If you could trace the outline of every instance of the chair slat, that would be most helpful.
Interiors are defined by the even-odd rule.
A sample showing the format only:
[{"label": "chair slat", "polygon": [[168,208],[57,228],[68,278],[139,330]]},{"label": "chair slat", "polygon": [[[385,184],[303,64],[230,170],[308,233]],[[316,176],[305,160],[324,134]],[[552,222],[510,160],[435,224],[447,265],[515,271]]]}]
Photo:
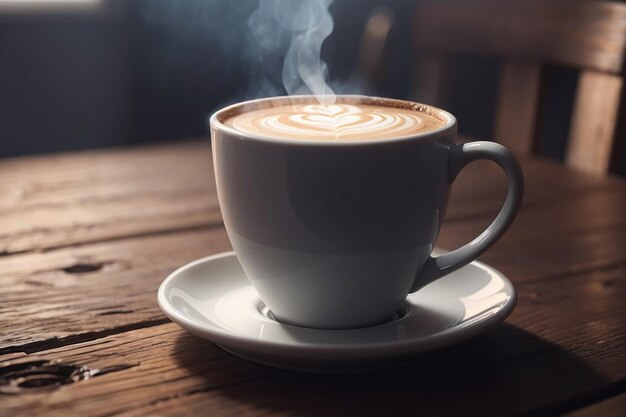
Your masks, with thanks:
[{"label": "chair slat", "polygon": [[624,66],[624,50],[626,46],[626,4],[610,1],[540,0],[421,0],[416,8],[414,40],[419,49],[441,52],[477,53],[490,55],[523,57],[529,60],[553,63],[587,69],[592,69],[619,74]]},{"label": "chair slat", "polygon": [[536,139],[538,106],[540,94],[541,76],[541,65],[537,63],[510,59],[503,62],[501,72],[494,126],[495,139],[517,153],[527,155],[533,151]]},{"label": "chair slat", "polygon": [[589,172],[606,173],[609,168],[620,99],[620,94],[622,90],[623,80],[620,76],[589,70],[582,72],[579,79],[566,156],[566,164],[573,167]]},{"label": "chair slat", "polygon": [[565,161],[570,166],[590,172],[605,173],[618,161],[619,153],[615,150],[624,142],[626,129],[626,120],[620,120],[619,112],[626,110],[620,101],[625,90],[624,85],[626,42],[626,3],[616,1],[550,0],[419,0],[415,12],[414,42],[419,56],[432,56],[418,60],[416,99],[440,105],[448,87],[445,60],[456,54],[495,56],[504,59],[498,93],[494,124],[495,138],[519,154],[529,154],[536,150],[542,82],[542,67],[551,63],[575,68],[580,71],[580,76]]}]

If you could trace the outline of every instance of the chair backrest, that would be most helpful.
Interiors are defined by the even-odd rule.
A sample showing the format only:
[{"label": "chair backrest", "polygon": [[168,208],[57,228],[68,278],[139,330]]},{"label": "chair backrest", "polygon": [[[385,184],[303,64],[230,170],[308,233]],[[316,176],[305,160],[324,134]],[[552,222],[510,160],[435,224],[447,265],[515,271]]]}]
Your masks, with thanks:
[{"label": "chair backrest", "polygon": [[590,172],[607,172],[620,118],[624,87],[624,57],[626,50],[626,4],[606,1],[570,0],[420,0],[416,6],[414,40],[421,57],[417,63],[416,88],[417,99],[441,105],[446,85],[446,57],[453,54],[488,55],[502,57],[502,62],[495,117],[494,134],[497,139],[518,153],[531,153],[537,145],[538,110],[542,94],[542,67],[548,63],[569,66],[580,70],[566,153],[566,164]]}]

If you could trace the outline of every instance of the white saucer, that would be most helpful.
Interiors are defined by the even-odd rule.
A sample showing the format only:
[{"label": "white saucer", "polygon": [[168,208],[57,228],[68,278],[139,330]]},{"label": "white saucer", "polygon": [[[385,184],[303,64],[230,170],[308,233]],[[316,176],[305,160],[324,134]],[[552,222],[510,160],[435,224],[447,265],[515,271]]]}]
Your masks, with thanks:
[{"label": "white saucer", "polygon": [[226,252],[194,261],[176,270],[165,279],[158,290],[158,304],[169,318],[191,332],[215,343],[227,351],[246,359],[275,367],[308,372],[350,372],[378,369],[398,363],[417,353],[457,343],[477,335],[499,323],[510,314],[516,304],[516,293],[510,281],[498,271],[480,262],[475,262],[447,276],[408,296],[403,307],[386,323],[371,327],[348,330],[320,330],[283,324],[274,320],[247,279],[234,253]]}]

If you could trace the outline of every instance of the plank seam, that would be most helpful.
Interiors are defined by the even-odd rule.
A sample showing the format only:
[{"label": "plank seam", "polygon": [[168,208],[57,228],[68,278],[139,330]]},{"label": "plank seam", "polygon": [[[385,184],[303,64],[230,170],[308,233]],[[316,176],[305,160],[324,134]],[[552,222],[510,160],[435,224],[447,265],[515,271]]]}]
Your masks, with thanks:
[{"label": "plank seam", "polygon": [[18,352],[23,352],[27,354],[37,353],[42,351],[85,342],[93,341],[110,336],[144,328],[153,327],[169,323],[169,318],[162,318],[128,324],[121,326],[98,331],[94,331],[71,335],[59,338],[55,338],[31,342],[26,344],[11,346],[0,348],[0,355]]},{"label": "plank seam", "polygon": [[100,239],[86,240],[80,243],[51,245],[44,248],[35,248],[28,250],[22,250],[9,252],[5,251],[0,252],[0,258],[16,255],[22,255],[32,253],[45,253],[56,250],[70,248],[72,247],[77,248],[82,247],[87,245],[114,242],[129,239],[158,236],[164,236],[177,233],[201,230],[210,230],[216,228],[223,227],[223,222],[221,221],[200,225],[188,226],[184,227],[168,229],[156,231],[149,231],[129,234],[123,236]]}]

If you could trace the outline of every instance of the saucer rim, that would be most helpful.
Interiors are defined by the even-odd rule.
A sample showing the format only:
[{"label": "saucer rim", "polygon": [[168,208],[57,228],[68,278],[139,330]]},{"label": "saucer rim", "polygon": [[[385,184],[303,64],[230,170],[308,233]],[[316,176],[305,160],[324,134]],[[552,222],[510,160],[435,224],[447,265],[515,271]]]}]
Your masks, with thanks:
[{"label": "saucer rim", "polygon": [[[282,350],[289,350],[289,356],[299,356],[298,353],[302,353],[302,358],[307,357],[309,352],[314,351],[318,354],[323,352],[335,355],[343,353],[349,354],[352,358],[357,348],[359,352],[359,356],[379,354],[385,352],[385,356],[419,352],[453,344],[472,338],[477,334],[482,333],[502,322],[512,313],[517,303],[518,296],[513,284],[506,276],[496,269],[479,261],[469,263],[494,272],[503,280],[510,296],[499,310],[491,316],[464,328],[453,326],[440,332],[430,335],[402,340],[391,340],[384,342],[339,344],[290,341],[258,340],[248,336],[235,333],[221,328],[215,324],[201,324],[191,320],[176,310],[166,298],[165,289],[170,281],[174,280],[185,271],[205,262],[210,262],[224,258],[233,257],[237,258],[234,251],[226,251],[194,260],[178,268],[169,274],[160,285],[157,294],[157,302],[163,313],[171,320],[185,329],[201,337],[219,345],[224,344],[228,346],[236,345],[247,350],[252,345],[275,349],[277,354]],[[344,330],[310,329],[325,331],[336,331],[340,332]],[[288,324],[284,326],[298,327]],[[434,250],[444,251],[438,248]]]}]

